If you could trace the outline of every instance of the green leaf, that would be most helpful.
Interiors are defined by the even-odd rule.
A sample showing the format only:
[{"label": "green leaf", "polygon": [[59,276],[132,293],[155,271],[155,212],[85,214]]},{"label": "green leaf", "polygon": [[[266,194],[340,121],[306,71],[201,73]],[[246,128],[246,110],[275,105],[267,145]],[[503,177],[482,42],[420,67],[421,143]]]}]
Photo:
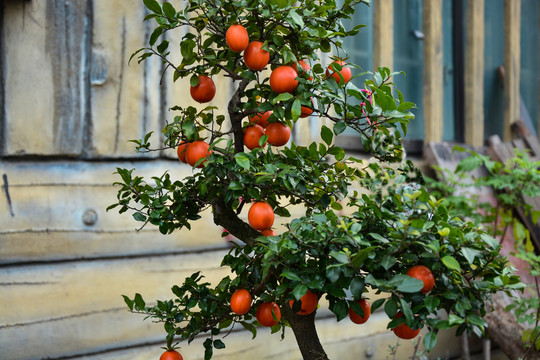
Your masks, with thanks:
[{"label": "green leaf", "polygon": [[149,39],[149,43],[150,45],[154,45],[159,37],[163,32],[163,28],[161,27],[157,27],[152,33]]},{"label": "green leaf", "polygon": [[477,256],[481,256],[482,253],[480,251],[465,247],[463,247],[462,249],[461,247],[461,252],[468,262],[472,265],[474,261]]},{"label": "green leaf", "polygon": [[144,310],[145,308],[145,302],[142,297],[141,294],[137,293],[136,294],[134,298],[135,308],[138,310]]},{"label": "green leaf", "polygon": [[171,19],[175,17],[176,13],[176,11],[172,4],[169,2],[165,1],[164,3],[163,1],[163,11],[166,16]]},{"label": "green leaf", "polygon": [[301,28],[305,27],[304,26],[304,22],[301,16],[293,9],[291,9],[289,13],[289,15],[293,22]]},{"label": "green leaf", "polygon": [[226,347],[224,343],[220,339],[216,339],[215,341],[214,339],[214,348],[218,349],[222,349]]},{"label": "green leaf", "polygon": [[437,342],[437,334],[434,332],[430,332],[425,335],[423,342],[427,352],[430,352],[435,346]]},{"label": "green leaf", "polygon": [[235,160],[238,165],[247,170],[251,169],[250,168],[250,161],[246,156],[245,154],[241,153],[237,153],[235,156]]},{"label": "green leaf", "polygon": [[384,310],[388,317],[392,319],[396,315],[398,308],[397,304],[394,298],[392,297],[386,301],[384,308]]},{"label": "green leaf", "polygon": [[455,270],[459,272],[461,272],[461,268],[459,262],[453,257],[449,255],[445,255],[441,260],[442,261],[444,265],[453,270]]},{"label": "green leaf", "polygon": [[290,271],[283,271],[280,276],[285,277],[291,280],[301,282],[302,280],[299,275],[294,272]]},{"label": "green leaf", "polygon": [[428,296],[424,299],[424,303],[425,305],[427,310],[432,313],[435,312],[435,311],[440,303],[440,299],[438,297],[432,296]]},{"label": "green leaf", "polygon": [[158,2],[154,0],[143,0],[144,3],[147,8],[155,13],[159,14],[163,13],[162,12],[161,8]]},{"label": "green leaf", "polygon": [[331,130],[327,127],[324,124],[321,129],[321,137],[326,144],[331,145],[333,138],[333,134]]},{"label": "green leaf", "polygon": [[356,278],[353,278],[349,287],[351,293],[355,299],[360,299],[365,289],[365,285],[363,279],[359,277],[354,277]]},{"label": "green leaf", "polygon": [[254,339],[256,337],[257,333],[256,325],[255,327],[252,323],[248,323],[244,321],[241,321],[240,323],[245,329],[249,330],[252,334],[252,339]]},{"label": "green leaf", "polygon": [[272,104],[274,105],[277,103],[281,101],[284,102],[289,100],[293,98],[293,95],[289,93],[282,93],[280,94],[272,100]]},{"label": "green leaf", "polygon": [[139,212],[135,212],[134,214],[133,212],[133,217],[135,220],[143,222],[147,220],[147,217],[141,213]]},{"label": "green leaf", "polygon": [[383,298],[384,299],[379,299],[373,302],[371,306],[371,311],[373,312],[382,306],[382,304],[387,300]]},{"label": "green leaf", "polygon": [[414,315],[411,309],[409,304],[406,302],[404,298],[400,298],[400,308],[404,315],[406,319],[406,323],[410,325],[412,322],[414,318]]},{"label": "green leaf", "polygon": [[347,127],[346,123],[343,121],[339,121],[335,123],[333,129],[335,135],[338,135],[344,132]]},{"label": "green leaf", "polygon": [[334,283],[339,280],[341,273],[341,271],[339,267],[328,267],[326,271],[327,278],[333,283]]},{"label": "green leaf", "polygon": [[291,112],[293,120],[294,121],[298,119],[301,115],[301,102],[299,99],[295,99],[292,105]]},{"label": "green leaf", "polygon": [[397,290],[401,292],[408,293],[414,293],[419,291],[423,288],[424,284],[423,281],[415,278],[413,278],[407,275],[397,274],[392,280],[392,282],[399,279],[401,281],[397,287]]},{"label": "green leaf", "polygon": [[192,87],[196,87],[199,83],[199,75],[195,74],[191,76],[190,81],[190,86]]},{"label": "green leaf", "polygon": [[307,293],[308,288],[307,287],[305,284],[299,284],[295,286],[293,290],[293,296],[298,300]]},{"label": "green leaf", "polygon": [[122,295],[122,296],[124,300],[124,301],[127,305],[130,310],[133,310],[133,304],[134,304],[132,300],[130,299],[126,295]]},{"label": "green leaf", "polygon": [[331,311],[336,315],[337,321],[341,321],[343,319],[348,316],[348,308],[349,310],[348,304],[345,300],[339,299],[338,299],[331,308]]}]

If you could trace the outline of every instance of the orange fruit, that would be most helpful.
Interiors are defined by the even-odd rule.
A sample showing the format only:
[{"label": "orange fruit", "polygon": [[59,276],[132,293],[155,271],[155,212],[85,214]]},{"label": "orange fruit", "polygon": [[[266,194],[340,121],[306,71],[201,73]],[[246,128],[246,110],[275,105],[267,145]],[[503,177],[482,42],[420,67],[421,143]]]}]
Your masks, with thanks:
[{"label": "orange fruit", "polygon": [[[409,328],[405,323],[400,325],[393,329],[392,330],[395,334],[397,336],[402,339],[406,339],[407,340],[412,339],[418,335],[420,331],[420,329],[418,329],[414,330],[410,328]],[[398,312],[394,318],[398,318],[403,316],[403,312]]]},{"label": "orange fruit", "polygon": [[237,24],[231,25],[228,29],[226,33],[226,40],[227,44],[231,50],[238,53],[246,49],[249,43],[249,35],[247,31],[244,26]]},{"label": "orange fruit", "polygon": [[282,146],[286,144],[289,140],[291,135],[291,130],[288,126],[278,122],[268,124],[266,128],[266,135],[268,135],[268,143],[274,146]]},{"label": "orange fruit", "polygon": [[235,313],[239,315],[243,315],[247,313],[250,309],[252,301],[252,297],[248,291],[244,289],[237,289],[233,294],[230,301],[231,310]]},{"label": "orange fruit", "polygon": [[[313,293],[308,290],[305,295],[301,297],[300,302],[301,300],[301,309],[296,313],[302,315],[306,315],[310,314],[317,309],[318,301],[317,295]],[[293,306],[293,305],[296,300],[294,299],[289,301],[289,304],[292,310]]]},{"label": "orange fruit", "polygon": [[270,229],[266,229],[261,231],[261,234],[265,236],[275,236],[277,235],[276,232]]},{"label": "orange fruit", "polygon": [[[352,75],[351,70],[350,68],[346,67],[345,68],[346,62],[342,61],[334,61],[332,64],[336,63],[342,66],[342,68],[339,72],[343,77],[345,85],[348,81],[350,81]],[[334,70],[329,66],[326,71],[326,75],[328,78],[330,77],[334,79],[337,83],[340,83],[341,79],[337,71]]]},{"label": "orange fruit", "polygon": [[421,290],[422,293],[426,294],[432,290],[434,286],[435,281],[434,276],[430,269],[423,265],[417,265],[410,268],[407,272],[409,276],[423,281],[424,286]]},{"label": "orange fruit", "polygon": [[310,116],[313,112],[314,111],[313,109],[315,105],[313,100],[311,97],[311,103],[313,104],[313,108],[311,107],[306,106],[302,105],[301,108],[301,113],[300,117],[303,118]]},{"label": "orange fruit", "polygon": [[[200,159],[205,158],[213,152],[209,150],[209,144],[203,141],[195,141],[191,143],[188,147],[186,151],[186,159],[189,164],[193,167]],[[205,161],[198,165],[199,168],[202,168]]]},{"label": "orange fruit", "polygon": [[[258,321],[262,326],[271,327],[277,325],[281,317],[281,314],[279,306],[273,302],[266,302],[261,304],[260,304],[256,311],[256,317]],[[273,315],[277,318],[275,320]]]},{"label": "orange fruit", "polygon": [[[260,138],[264,135],[265,131],[264,128],[258,125],[252,125],[248,127],[247,127],[244,132],[244,144],[248,149],[253,150],[253,149],[261,147],[259,143]],[[266,141],[263,145],[263,147],[266,143]]]},{"label": "orange fruit", "polygon": [[[311,69],[308,63],[304,60],[300,60],[299,59],[298,64],[300,64],[301,68],[299,71],[297,64],[298,63],[292,63],[292,65],[293,69],[297,71],[298,74],[304,76],[304,73],[306,77],[307,76],[307,72]],[[309,75],[308,80],[313,80],[313,77]]]},{"label": "orange fruit", "polygon": [[366,322],[369,318],[371,313],[371,308],[369,302],[365,299],[360,299],[362,300],[358,300],[355,302],[361,306],[364,313],[364,315],[362,316],[358,314],[351,308],[349,308],[349,317],[352,322],[358,324],[362,324]]},{"label": "orange fruit", "polygon": [[268,119],[272,113],[272,111],[266,111],[262,113],[258,113],[249,117],[250,121],[251,122],[261,126],[265,129],[268,124]]},{"label": "orange fruit", "polygon": [[187,163],[186,156],[187,149],[190,143],[188,142],[182,142],[177,148],[177,155],[179,159],[182,163]]},{"label": "orange fruit", "polygon": [[183,360],[183,358],[180,354],[180,353],[174,350],[167,350],[161,355],[159,360]]},{"label": "orange fruit", "polygon": [[270,53],[262,49],[263,43],[259,41],[252,41],[247,47],[244,52],[244,61],[247,67],[252,70],[257,71],[264,69],[267,65],[269,61],[270,57]]},{"label": "orange fruit", "polygon": [[212,79],[205,75],[199,75],[199,83],[195,86],[190,86],[190,91],[192,98],[196,101],[200,103],[204,103],[209,102],[214,98],[216,92],[216,88],[214,83]]},{"label": "orange fruit", "polygon": [[249,223],[254,229],[259,230],[264,230],[269,229],[272,227],[274,220],[274,212],[272,208],[269,204],[265,202],[260,201],[252,204],[248,213],[248,219]]},{"label": "orange fruit", "polygon": [[269,82],[271,87],[273,91],[279,94],[282,93],[293,93],[298,85],[298,80],[295,79],[298,77],[297,71],[290,66],[280,66],[275,69],[271,73]]}]

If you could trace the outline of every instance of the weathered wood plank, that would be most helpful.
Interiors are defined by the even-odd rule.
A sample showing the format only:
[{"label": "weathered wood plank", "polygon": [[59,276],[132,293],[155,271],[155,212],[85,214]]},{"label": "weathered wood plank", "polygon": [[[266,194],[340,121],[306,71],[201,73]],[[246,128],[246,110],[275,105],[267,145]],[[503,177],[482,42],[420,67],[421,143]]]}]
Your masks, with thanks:
[{"label": "weathered wood plank", "polygon": [[194,222],[192,232],[185,229],[166,236],[159,233],[155,227],[149,226],[140,232],[134,231],[143,224],[136,221],[128,214],[119,214],[116,209],[106,213],[106,207],[115,202],[117,189],[111,184],[121,179],[113,173],[117,167],[128,168],[137,167],[136,174],[147,179],[151,176],[159,176],[169,169],[173,179],[180,179],[192,173],[192,168],[177,161],[161,161],[146,163],[78,163],[61,162],[39,163],[0,163],[0,174],[2,178],[2,190],[0,194],[0,263],[10,263],[98,257],[158,253],[167,251],[176,252],[192,249],[222,246],[226,243],[221,237],[222,229],[214,224],[210,211],[206,211],[202,219]]},{"label": "weathered wood plank", "polygon": [[[131,2],[116,0],[98,0],[93,2],[92,73],[91,81],[92,113],[92,144],[88,150],[89,156],[96,157],[124,156],[133,157],[142,155],[134,153],[134,145],[127,140],[142,138],[149,131],[155,131],[150,139],[154,148],[159,147],[159,136],[162,123],[162,95],[159,83],[162,66],[158,58],[152,57],[140,64],[134,59],[128,67],[128,61],[132,53],[146,45],[152,30],[152,21],[144,22],[145,10],[142,5],[133,6]],[[146,153],[145,157],[157,157],[159,152]]]},{"label": "weathered wood plank", "polygon": [[432,141],[437,142],[442,141],[443,121],[443,48],[442,23],[442,0],[423,1],[423,8],[424,48],[423,99],[425,129],[424,140],[425,143]]},{"label": "weathered wood plank", "polygon": [[63,1],[49,0],[33,2],[16,2],[12,1],[4,3],[3,26],[4,51],[3,56],[5,79],[5,97],[6,107],[5,120],[5,140],[4,151],[6,155],[38,154],[43,155],[81,155],[85,145],[85,132],[87,128],[87,111],[88,103],[86,87],[88,73],[86,60],[88,53],[90,1],[69,0]]},{"label": "weathered wood plank", "polygon": [[[317,319],[317,326],[322,343],[329,358],[342,360],[371,359],[384,359],[390,356],[388,347],[397,345],[397,337],[384,327],[388,320],[385,314],[381,312],[376,312],[365,325],[356,325],[346,319],[341,322],[336,322],[334,317],[328,317]],[[285,339],[281,340],[278,334],[270,334],[269,329],[260,329],[256,339],[251,340],[251,334],[245,331],[235,331],[224,340],[226,348],[222,350],[215,350],[213,359],[234,359],[238,360],[263,359],[271,359],[296,360],[302,358],[290,330],[286,331],[287,335]],[[100,359],[107,360],[136,360],[157,359],[163,351],[158,344],[131,349],[107,352],[80,358],[88,360]],[[459,347],[452,331],[440,331],[438,345],[430,354],[430,358],[448,358],[459,355]],[[196,360],[204,360],[204,353],[201,339],[197,339],[192,344],[183,346],[179,350],[185,359]],[[399,345],[398,359],[407,358],[414,352],[414,342],[400,340]]]},{"label": "weathered wood plank", "polygon": [[[170,235],[162,235],[156,227],[149,225],[137,233],[143,223],[135,221],[129,213],[119,214],[117,208],[107,212],[106,208],[117,200],[117,188],[112,186],[113,182],[120,181],[120,176],[113,174],[117,167],[130,169],[137,168],[133,175],[142,176],[149,182],[151,176],[159,176],[168,171],[172,179],[181,179],[195,171],[191,167],[176,160],[172,161],[163,160],[148,162],[85,163],[79,162],[49,162],[45,163],[27,162],[1,162],[0,168],[0,264],[27,262],[122,256],[172,252],[176,253],[195,249],[225,247],[227,241],[221,237],[223,229],[214,224],[210,209],[204,212],[201,219],[192,222],[192,230],[182,229]],[[277,217],[273,229],[279,232],[285,230],[284,223],[290,220]],[[304,209],[300,206],[289,209],[293,217],[303,216]],[[247,221],[248,205],[239,217]]]},{"label": "weathered wood plank", "polygon": [[521,4],[521,0],[504,0],[504,27],[505,37],[504,42],[505,46],[504,57],[504,67],[505,75],[504,84],[503,137],[503,141],[510,141],[512,137],[511,124],[520,118],[520,29],[521,23],[520,18]]},{"label": "weathered wood plank", "polygon": [[[142,316],[128,314],[121,295],[133,296],[138,291],[149,301],[171,297],[170,289],[172,285],[180,283],[194,272],[202,270],[208,281],[217,283],[226,270],[219,267],[224,251],[214,251],[201,253],[103,261],[70,262],[51,265],[0,267],[0,297],[3,305],[0,310],[0,348],[4,359],[24,359],[48,357],[56,357],[110,347],[130,345],[142,338],[154,337],[162,332],[162,328],[142,321]],[[33,342],[32,350],[24,345]]]},{"label": "weathered wood plank", "polygon": [[484,92],[483,81],[484,73],[484,0],[472,0],[467,1],[466,22],[467,24],[465,68],[465,141],[468,145],[481,146],[484,144],[484,110],[483,106]]},{"label": "weathered wood plank", "polygon": [[374,69],[383,66],[393,69],[394,37],[394,4],[393,0],[378,0],[374,5],[373,36],[378,41],[374,41],[373,58]]}]

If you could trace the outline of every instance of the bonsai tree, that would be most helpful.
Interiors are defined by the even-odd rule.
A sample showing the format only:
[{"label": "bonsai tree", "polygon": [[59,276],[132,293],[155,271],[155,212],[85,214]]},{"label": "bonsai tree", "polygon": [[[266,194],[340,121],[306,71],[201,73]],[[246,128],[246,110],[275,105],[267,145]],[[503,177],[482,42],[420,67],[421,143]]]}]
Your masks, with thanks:
[{"label": "bonsai tree", "polygon": [[[167,173],[152,178],[151,184],[131,170],[119,168],[118,201],[109,207],[132,212],[135,219],[167,233],[190,227],[204,209],[211,208],[214,222],[239,239],[221,262],[233,274],[212,285],[198,272],[171,288],[175,298],[147,305],[140,294],[124,298],[130,310],[164,323],[168,348],[162,359],[180,359],[174,343],[204,335],[205,359],[211,358],[214,350],[226,347],[220,335],[238,324],[256,334],[260,326],[271,327],[273,333],[291,327],[304,359],[328,359],[316,332],[315,317],[319,299],[325,297],[338,322],[348,316],[357,324],[365,323],[373,310],[383,307],[389,318],[388,326],[399,338],[413,339],[424,326],[429,330],[423,341],[428,350],[434,347],[438,330],[456,326],[458,335],[466,331],[481,334],[485,329],[486,302],[493,292],[521,286],[499,253],[498,241],[465,220],[450,216],[447,208],[424,189],[421,173],[402,157],[401,135],[406,133],[414,104],[407,102],[391,81],[396,74],[382,67],[360,86],[356,79],[364,73],[347,59],[342,39],[357,34],[364,25],[347,28],[343,25],[361,3],[368,5],[368,0],[323,1],[253,0],[192,0],[182,9],[175,9],[171,3],[143,0],[150,12],[144,20],[156,23],[147,46],[133,54],[140,62],[153,55],[161,58],[172,80],[189,84],[192,98],[204,105],[215,97],[215,80],[233,82],[235,90],[226,109],[203,105],[197,107],[177,105],[169,109],[175,116],[164,128],[162,148],[176,148],[179,159],[193,167],[193,175],[175,180]],[[326,120],[320,128],[320,141],[299,147],[291,138],[291,129],[305,129],[308,116]],[[356,132],[366,156],[360,159],[349,156],[333,142],[336,137],[348,128]],[[170,60],[168,39],[181,49],[181,62]],[[277,214],[286,223],[286,231],[277,235],[272,228]],[[136,141],[138,152],[155,150],[146,138]],[[288,208],[301,205],[305,216],[291,220]],[[369,292],[388,295],[376,301],[369,301]],[[180,27],[188,28],[180,39],[173,30]],[[447,313],[445,320],[434,317],[441,309]]]}]

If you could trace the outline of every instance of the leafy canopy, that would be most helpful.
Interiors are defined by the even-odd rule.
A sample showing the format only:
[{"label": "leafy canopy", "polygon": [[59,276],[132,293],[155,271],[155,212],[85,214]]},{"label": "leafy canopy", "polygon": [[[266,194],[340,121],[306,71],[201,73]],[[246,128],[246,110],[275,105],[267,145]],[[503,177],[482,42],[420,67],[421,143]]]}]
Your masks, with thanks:
[{"label": "leafy canopy", "polygon": [[[299,1],[277,0],[253,1],[189,1],[184,9],[176,9],[171,3],[143,0],[150,13],[144,19],[156,23],[148,46],[132,54],[140,62],[151,56],[161,57],[166,71],[172,69],[172,80],[197,85],[199,73],[234,84],[235,90],[225,110],[210,106],[202,108],[175,106],[170,109],[175,118],[163,128],[164,148],[175,148],[182,143],[204,139],[213,151],[201,169],[183,179],[174,179],[167,173],[147,181],[130,170],[119,168],[118,201],[108,208],[119,207],[120,212],[131,211],[136,220],[156,226],[165,234],[190,225],[206,207],[212,208],[215,223],[224,227],[242,241],[233,247],[221,263],[233,272],[216,285],[206,283],[198,272],[172,288],[175,298],[147,305],[141,295],[124,298],[131,311],[144,313],[164,324],[170,349],[175,338],[191,341],[202,332],[209,336],[204,345],[206,359],[226,344],[217,336],[239,324],[256,335],[255,308],[263,301],[275,301],[283,310],[291,299],[299,299],[309,290],[327,299],[338,321],[346,318],[349,307],[362,314],[360,306],[353,301],[374,293],[387,295],[371,304],[373,310],[382,307],[389,317],[389,329],[403,323],[412,328],[428,327],[429,333],[423,340],[429,350],[435,345],[437,330],[456,326],[458,334],[468,330],[481,334],[485,328],[485,302],[494,291],[519,287],[518,280],[498,255],[499,247],[496,240],[471,223],[451,215],[444,203],[430,195],[422,186],[422,176],[411,162],[403,161],[401,138],[413,116],[410,110],[415,105],[407,102],[391,81],[395,73],[382,67],[359,87],[357,82],[362,70],[352,63],[330,65],[330,71],[339,71],[345,66],[352,68],[355,74],[350,82],[328,78],[323,64],[331,52],[335,59],[347,59],[342,46],[344,37],[357,35],[363,24],[346,30],[341,21],[351,18],[356,6],[369,1]],[[295,129],[309,128],[305,119],[300,118],[302,106],[314,107],[314,116],[327,122],[320,129],[320,141],[305,146],[267,147],[244,151],[242,134],[250,115],[271,110],[270,122],[280,121]],[[294,93],[275,94],[269,86],[268,73],[252,71],[245,66],[242,55],[229,50],[224,37],[227,27],[239,23],[246,27],[251,41],[258,40],[271,55],[269,69],[285,64],[297,64],[300,59],[309,62],[311,69],[298,75],[299,84]],[[290,221],[285,232],[277,236],[263,237],[238,217],[250,199],[268,202],[279,216],[290,217],[289,206],[303,204],[306,215]],[[335,138],[348,128],[356,132],[367,159],[349,157],[342,148],[335,145]],[[228,304],[232,293],[239,288],[249,289],[255,301],[250,311],[241,317],[232,313]],[[409,267],[418,264],[427,265],[436,277],[435,288],[427,295],[420,292],[423,282],[405,275]],[[286,314],[271,331],[283,330],[298,320]],[[135,141],[138,152],[152,151],[149,136]],[[169,52],[179,35],[180,61],[174,63]],[[448,317],[441,320],[435,316],[439,310],[446,310]],[[393,319],[399,310],[406,316]]]}]

